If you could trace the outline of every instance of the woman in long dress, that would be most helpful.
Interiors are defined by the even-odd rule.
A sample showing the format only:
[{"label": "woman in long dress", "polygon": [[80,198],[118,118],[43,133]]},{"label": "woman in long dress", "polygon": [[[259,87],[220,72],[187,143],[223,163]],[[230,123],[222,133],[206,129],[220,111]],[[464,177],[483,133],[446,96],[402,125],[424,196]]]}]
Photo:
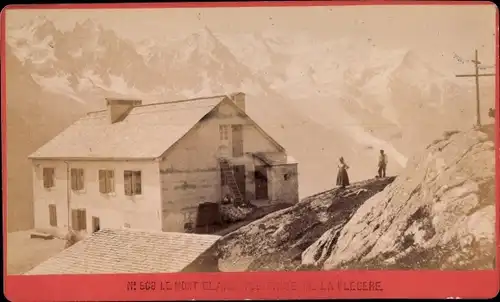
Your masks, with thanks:
[{"label": "woman in long dress", "polygon": [[345,162],[343,157],[340,157],[339,161],[337,179],[337,186],[344,188],[349,185],[349,177],[347,171],[349,168],[349,167]]}]

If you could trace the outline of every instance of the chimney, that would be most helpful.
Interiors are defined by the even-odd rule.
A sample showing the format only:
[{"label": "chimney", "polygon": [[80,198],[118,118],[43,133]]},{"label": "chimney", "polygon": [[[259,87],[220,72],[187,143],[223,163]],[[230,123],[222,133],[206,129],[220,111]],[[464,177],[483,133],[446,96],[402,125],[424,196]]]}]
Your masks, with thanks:
[{"label": "chimney", "polygon": [[129,112],[136,106],[142,105],[142,101],[140,100],[115,99],[107,98],[106,99],[107,110],[112,124],[121,121],[126,118]]},{"label": "chimney", "polygon": [[243,111],[246,112],[245,99],[245,93],[241,92],[237,92],[230,95],[231,100]]}]

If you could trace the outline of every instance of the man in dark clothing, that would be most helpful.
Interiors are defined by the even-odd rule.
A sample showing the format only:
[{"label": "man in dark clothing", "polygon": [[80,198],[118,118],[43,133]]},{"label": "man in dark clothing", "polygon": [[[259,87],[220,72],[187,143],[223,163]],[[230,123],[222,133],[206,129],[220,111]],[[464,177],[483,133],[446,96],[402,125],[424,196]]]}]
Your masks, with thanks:
[{"label": "man in dark clothing", "polygon": [[381,178],[385,178],[386,176],[387,158],[386,154],[385,154],[384,150],[380,150],[380,152],[378,164],[378,177]]}]

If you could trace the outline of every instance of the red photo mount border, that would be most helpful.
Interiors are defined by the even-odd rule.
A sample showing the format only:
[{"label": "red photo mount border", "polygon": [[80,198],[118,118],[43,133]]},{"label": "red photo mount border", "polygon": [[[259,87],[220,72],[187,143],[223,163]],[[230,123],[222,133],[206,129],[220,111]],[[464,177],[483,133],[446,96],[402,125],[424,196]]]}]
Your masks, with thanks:
[{"label": "red photo mount border", "polygon": [[[499,290],[499,265],[497,261],[496,270],[478,271],[349,271],[288,272],[212,273],[132,274],[30,276],[14,275],[6,275],[6,207],[7,171],[5,139],[6,135],[5,46],[5,11],[11,9],[117,9],[185,7],[248,7],[271,6],[278,7],[303,6],[390,5],[496,5],[492,2],[482,1],[312,1],[290,1],[288,2],[255,2],[173,3],[80,4],[24,5],[11,5],[2,10],[1,18],[2,62],[1,66],[2,78],[2,165],[4,252],[4,294],[8,300],[15,301],[39,300],[50,301],[145,300],[192,300],[267,299],[320,299],[349,298],[490,298],[496,296]],[[500,108],[498,93],[499,89],[499,50],[498,37],[499,15],[497,7],[496,16],[496,58],[496,108]],[[497,203],[496,212],[497,259],[500,251],[499,238],[499,208]],[[495,145],[499,143],[499,125],[500,111],[496,109],[495,128]],[[498,185],[500,168],[498,163],[499,149],[496,147],[496,180]],[[500,201],[500,191],[497,185],[496,198]]]}]

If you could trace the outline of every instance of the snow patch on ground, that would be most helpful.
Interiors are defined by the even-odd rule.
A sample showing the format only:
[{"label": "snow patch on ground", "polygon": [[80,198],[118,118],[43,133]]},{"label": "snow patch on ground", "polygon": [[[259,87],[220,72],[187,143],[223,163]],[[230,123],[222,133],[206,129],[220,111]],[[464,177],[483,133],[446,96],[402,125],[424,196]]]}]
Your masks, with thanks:
[{"label": "snow patch on ground", "polygon": [[51,92],[64,95],[80,103],[87,103],[76,95],[74,90],[70,86],[68,79],[68,75],[58,75],[51,77],[46,77],[40,76],[36,74],[31,74],[34,81],[44,89]]},{"label": "snow patch on ground", "polygon": [[110,90],[114,92],[126,95],[137,96],[143,95],[143,93],[134,87],[129,87],[123,77],[116,76],[114,75],[110,75],[111,83],[109,87],[107,87],[107,90]]},{"label": "snow patch on ground", "polygon": [[77,58],[82,57],[83,53],[83,49],[81,48],[79,48],[79,49],[72,52],[69,52],[70,56],[74,57],[72,58]]}]

